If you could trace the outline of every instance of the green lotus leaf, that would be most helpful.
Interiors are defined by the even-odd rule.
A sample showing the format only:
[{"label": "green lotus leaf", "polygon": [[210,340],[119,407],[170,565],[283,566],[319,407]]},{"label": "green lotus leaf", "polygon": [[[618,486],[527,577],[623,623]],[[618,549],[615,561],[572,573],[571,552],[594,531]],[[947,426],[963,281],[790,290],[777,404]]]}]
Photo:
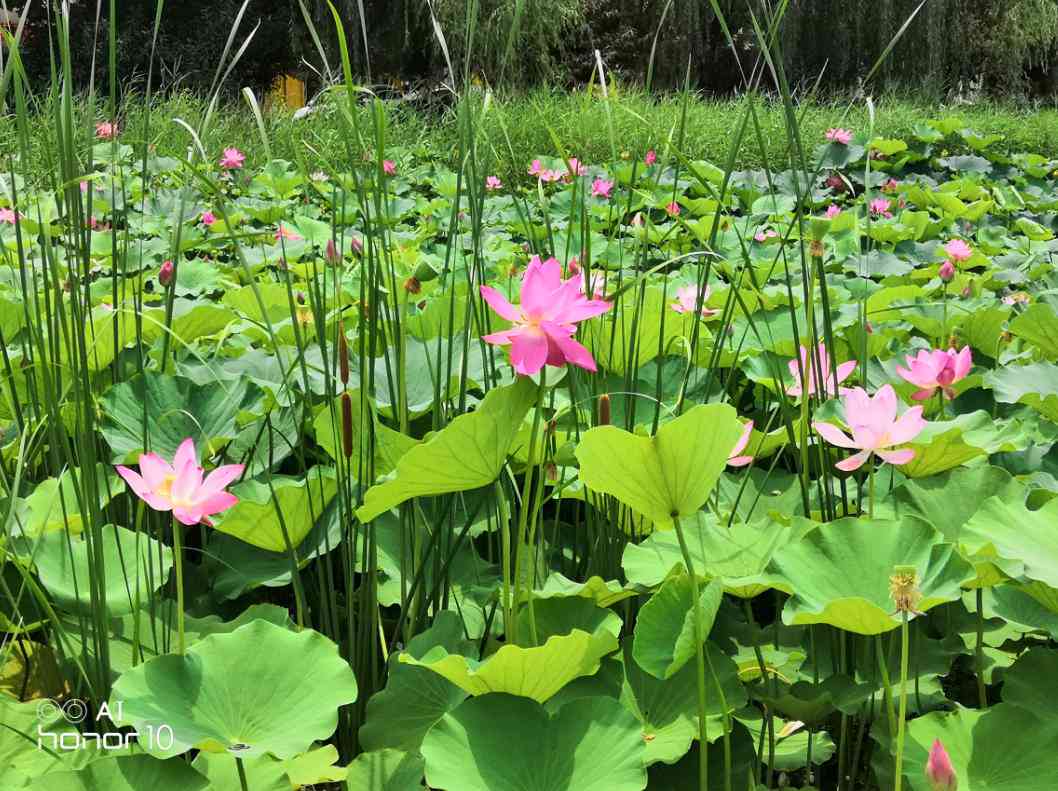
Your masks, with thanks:
[{"label": "green lotus leaf", "polygon": [[921,598],[915,606],[922,613],[941,603],[960,599],[960,587],[973,581],[976,576],[971,566],[956,553],[952,545],[943,543],[941,535],[926,523],[912,518],[896,521],[846,518],[820,526],[795,543],[782,548],[773,556],[770,568],[785,581],[776,585],[792,594],[782,612],[783,623],[792,625],[826,623],[847,631],[868,635],[884,633],[901,625],[889,589],[889,580],[897,567],[915,567]]},{"label": "green lotus leaf", "polygon": [[598,607],[609,607],[616,603],[637,595],[636,590],[630,590],[614,580],[607,581],[597,576],[592,576],[582,583],[573,581],[558,572],[553,572],[546,580],[543,587],[533,591],[532,596],[536,599],[562,598],[575,596],[593,599]]},{"label": "green lotus leaf", "polygon": [[[808,521],[785,525],[765,519],[748,524],[737,522],[729,526],[721,525],[709,514],[699,513],[680,521],[696,573],[703,579],[720,579],[726,592],[749,600],[772,586],[764,571],[776,549],[795,540],[813,527]],[[674,567],[684,562],[675,531],[654,532],[638,545],[628,544],[623,554],[622,565],[630,583],[652,588],[662,583]]]},{"label": "green lotus leaf", "polygon": [[711,630],[723,596],[723,587],[719,581],[713,580],[699,590],[699,622],[697,634],[694,622],[694,580],[681,566],[678,573],[668,578],[641,609],[635,623],[633,651],[636,662],[643,670],[659,679],[667,679],[679,671],[696,653],[696,637],[699,633],[704,642]]},{"label": "green lotus leaf", "polygon": [[307,752],[286,761],[287,774],[294,787],[311,786],[331,782],[339,782],[344,781],[347,775],[347,768],[336,765],[340,758],[337,748],[333,745],[327,744],[312,749]]},{"label": "green lotus leaf", "polygon": [[[494,694],[469,699],[439,721],[427,734],[422,747],[428,786],[446,791],[494,791],[517,788],[526,791],[640,791],[646,787],[647,777],[643,761],[645,751],[639,722],[619,701],[606,697],[581,698],[568,703],[550,717],[542,705],[528,699]],[[532,745],[532,749],[519,749],[523,745]]]},{"label": "green lotus leaf", "polygon": [[[696,742],[684,757],[674,764],[657,763],[650,767],[649,786],[650,791],[699,791],[699,765],[700,759],[698,745]],[[759,766],[756,751],[756,742],[742,723],[736,721],[729,740],[731,757],[731,791],[758,791],[759,787],[753,780],[754,769]],[[708,750],[708,782],[707,787],[710,791],[727,787],[725,745],[718,741],[710,743]]]},{"label": "green lotus leaf", "polygon": [[[18,535],[35,537],[49,531],[69,531],[75,534],[83,529],[84,517],[80,512],[81,499],[77,496],[79,488],[82,493],[88,488],[84,478],[84,471],[78,468],[71,468],[63,471],[58,478],[48,478],[40,482],[25,501],[28,511],[27,517],[20,520],[20,524],[14,532]],[[95,486],[98,492],[98,505],[102,509],[123,487],[114,471],[98,464],[95,469]]]},{"label": "green lotus leaf", "polygon": [[432,649],[419,660],[408,654],[401,654],[400,662],[427,668],[441,675],[470,694],[476,696],[497,692],[530,698],[542,704],[574,678],[595,673],[603,657],[617,649],[618,643],[613,634],[604,628],[592,634],[579,630],[563,635],[552,635],[543,645],[527,648],[508,643],[482,662],[457,654],[450,654],[443,646]]},{"label": "green lotus leaf", "polygon": [[1051,500],[1039,510],[1031,511],[1020,503],[1012,503],[994,495],[986,500],[962,530],[960,540],[962,549],[976,561],[979,557],[988,560],[1009,576],[1043,583],[1053,588],[1058,587],[1058,544],[1055,540],[1055,527],[1058,522],[1058,500]]},{"label": "green lotus leaf", "polygon": [[240,427],[260,416],[252,414],[263,409],[263,391],[245,378],[197,385],[185,378],[155,373],[145,373],[109,388],[100,399],[100,409],[104,416],[101,429],[118,462],[136,463],[136,457],[144,448],[144,437],[148,439],[152,451],[171,461],[180,442],[189,437],[195,439],[201,456],[211,455],[236,436]]},{"label": "green lotus leaf", "polygon": [[597,605],[592,598],[573,596],[568,597],[534,600],[531,611],[529,605],[521,606],[516,617],[519,624],[518,631],[520,635],[535,636],[534,644],[540,645],[553,636],[567,635],[576,630],[593,634],[603,631],[609,632],[616,639],[620,637],[623,624],[621,617],[611,610]]},{"label": "green lotus leaf", "polygon": [[424,769],[423,759],[417,755],[389,749],[362,753],[348,767],[347,787],[359,791],[419,791],[422,787],[422,780]]},{"label": "green lotus leaf", "polygon": [[[94,535],[92,551],[102,557],[104,576],[96,577],[108,613],[112,616],[130,613],[166,582],[173,563],[171,550],[145,534],[112,525],[105,525]],[[93,605],[89,588],[92,577],[93,560],[90,556],[89,542],[80,537],[69,536],[64,532],[52,532],[43,535],[33,548],[33,559],[41,583],[61,608],[70,611],[88,612]]]},{"label": "green lotus leaf", "polygon": [[931,786],[925,775],[925,766],[933,741],[939,738],[948,753],[958,780],[959,791],[1038,791],[1049,786],[1052,779],[1058,776],[1058,753],[1053,748],[1058,741],[1058,718],[1041,719],[1022,708],[1003,702],[984,711],[958,708],[952,713],[933,712],[908,723],[904,757],[905,786],[911,791],[931,791]]},{"label": "green lotus leaf", "polygon": [[[359,390],[351,390],[350,394],[352,438],[350,462],[355,479],[363,478],[360,467],[362,458],[365,462],[374,449],[374,471],[377,476],[384,476],[394,470],[399,459],[409,450],[419,444],[416,440],[381,423],[370,404],[363,410]],[[313,430],[318,444],[334,459],[345,458],[342,449],[342,407],[340,398],[334,401],[333,408],[323,408],[313,421]],[[370,428],[367,421],[372,421]]]},{"label": "green lotus leaf", "polygon": [[[643,670],[634,659],[630,646],[626,641],[623,661],[624,677],[620,699],[639,720],[646,749],[644,760],[647,766],[656,762],[673,763],[684,755],[698,737],[697,668],[695,663],[689,663],[667,679],[661,680]],[[739,680],[737,664],[711,642],[705,645],[709,662],[705,675],[707,719],[707,738],[712,743],[724,734],[724,714],[726,710],[729,723],[735,710],[744,706],[747,700],[746,690]]]},{"label": "green lotus leaf", "polygon": [[[118,724],[133,726],[139,735],[139,743],[154,755],[169,757],[195,749],[236,754],[246,758],[267,753],[287,759],[307,750],[314,741],[330,738],[338,723],[338,708],[356,700],[357,684],[348,663],[339,656],[336,645],[312,630],[293,632],[265,621],[255,621],[228,634],[211,635],[192,645],[185,655],[160,655],[125,672],[113,686],[111,708],[123,704]],[[163,725],[173,733],[172,746],[161,736]],[[296,668],[311,668],[311,673],[291,671]]]},{"label": "green lotus leaf", "polygon": [[[192,764],[193,768],[208,780],[209,791],[242,791],[235,755],[203,751],[198,754]],[[290,791],[291,783],[287,775],[284,762],[267,755],[261,755],[243,760],[248,788],[254,791]]]},{"label": "green lotus leaf", "polygon": [[[984,612],[987,618],[1000,618],[1004,624],[1021,632],[1039,631],[1050,635],[1053,639],[1058,640],[1058,590],[1044,586],[1040,583],[1018,584],[1008,582],[1000,586],[989,588],[983,591]],[[1042,601],[1039,599],[1041,590],[1051,595]]]},{"label": "green lotus leaf", "polygon": [[910,478],[922,478],[934,475],[959,466],[975,458],[998,452],[1016,450],[1019,446],[1024,447],[1020,429],[1014,424],[1000,424],[986,412],[980,410],[975,412],[961,415],[950,421],[930,421],[916,439],[908,445],[915,451],[915,458],[900,467],[901,472]]},{"label": "green lotus leaf", "polygon": [[529,377],[521,377],[512,385],[491,390],[475,411],[458,417],[424,443],[410,449],[398,460],[394,477],[369,489],[357,514],[359,520],[366,523],[399,504],[414,497],[470,490],[489,484],[497,478],[510,451],[513,440],[536,396],[537,387]]},{"label": "green lotus leaf", "polygon": [[[690,335],[690,325],[670,309],[669,304],[675,300],[674,290],[670,289],[666,295],[661,288],[647,288],[641,299],[638,293],[629,292],[618,298],[613,309],[603,316],[584,323],[583,342],[594,354],[598,366],[606,371],[622,376],[648,363],[658,355],[660,349],[665,350],[684,334]],[[699,330],[703,338],[709,334],[703,325]]]},{"label": "green lotus leaf", "polygon": [[983,502],[995,495],[1007,502],[1024,503],[1026,489],[1004,469],[992,466],[978,466],[969,468],[957,469],[938,476],[906,481],[894,491],[895,512],[897,516],[907,515],[917,517],[931,523],[949,542],[958,543],[963,526],[976,514]]},{"label": "green lotus leaf", "polygon": [[205,791],[212,788],[208,780],[183,761],[176,759],[163,761],[148,755],[109,757],[96,761],[77,771],[55,772],[34,779],[32,787],[35,791],[157,791],[161,789],[178,788],[182,791]]},{"label": "green lotus leaf", "polygon": [[1013,404],[1018,403],[1027,405],[1052,421],[1058,422],[1058,366],[1041,362],[1022,366],[1006,365],[988,372],[984,378],[985,384],[993,389],[996,401]]},{"label": "green lotus leaf", "polygon": [[312,530],[337,492],[338,486],[335,470],[318,466],[311,469],[305,477],[300,479],[283,476],[272,476],[269,484],[249,479],[233,486],[230,491],[240,499],[237,504],[217,517],[213,528],[261,549],[278,553],[287,553],[288,545],[296,549]]},{"label": "green lotus leaf", "polygon": [[1003,673],[1002,696],[1004,703],[1016,706],[1032,713],[1043,720],[1058,721],[1054,708],[1055,697],[1058,693],[1058,651],[1037,647],[1021,655],[1008,670]]},{"label": "green lotus leaf", "polygon": [[38,750],[37,741],[39,732],[51,734],[73,733],[77,729],[66,720],[58,706],[46,704],[42,706],[39,700],[20,702],[5,694],[0,694],[0,768],[0,780],[4,781],[4,787],[16,787],[13,778],[18,777],[23,780],[70,768],[66,763],[67,754],[60,750],[51,749],[56,746],[54,739],[45,738],[50,750]]},{"label": "green lotus leaf", "polygon": [[1046,360],[1058,360],[1058,314],[1052,306],[1038,301],[1010,322],[1010,330],[1012,334],[1024,339],[1038,349]]},{"label": "green lotus leaf", "polygon": [[[774,723],[776,738],[774,757],[774,766],[775,770],[791,771],[803,768],[807,765],[808,751],[808,732],[802,728],[785,737],[780,735],[783,729],[792,723],[776,719]],[[760,743],[762,728],[765,734],[764,744],[767,744],[767,721],[761,718],[760,712],[754,709],[749,709],[739,714],[739,720],[749,731],[754,743]],[[814,734],[812,756],[814,765],[824,763],[837,751],[833,741],[826,732]],[[765,747],[760,759],[767,765],[770,747]],[[811,791],[807,788],[802,791]]]},{"label": "green lotus leaf", "polygon": [[677,418],[662,425],[654,437],[641,437],[612,426],[595,427],[585,433],[575,451],[581,467],[580,478],[589,489],[611,495],[658,525],[670,525],[675,518],[691,516],[703,505],[714,487],[741,432],[741,424],[734,409],[727,405],[698,405]]}]

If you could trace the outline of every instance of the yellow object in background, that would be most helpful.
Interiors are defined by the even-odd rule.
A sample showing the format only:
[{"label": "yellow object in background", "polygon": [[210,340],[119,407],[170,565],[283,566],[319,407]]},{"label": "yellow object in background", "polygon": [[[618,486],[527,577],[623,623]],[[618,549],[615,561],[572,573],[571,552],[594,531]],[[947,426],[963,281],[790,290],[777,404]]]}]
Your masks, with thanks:
[{"label": "yellow object in background", "polygon": [[277,77],[267,97],[267,103],[285,107],[295,110],[302,108],[306,105],[306,85],[304,81],[292,75],[283,75]]}]

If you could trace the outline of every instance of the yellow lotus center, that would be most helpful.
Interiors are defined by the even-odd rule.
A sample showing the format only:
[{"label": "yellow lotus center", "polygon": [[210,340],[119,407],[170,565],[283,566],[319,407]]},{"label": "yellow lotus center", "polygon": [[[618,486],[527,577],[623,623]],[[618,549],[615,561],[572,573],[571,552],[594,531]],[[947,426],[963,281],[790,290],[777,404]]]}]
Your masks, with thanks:
[{"label": "yellow lotus center", "polygon": [[172,495],[172,485],[176,478],[176,474],[168,474],[157,487],[156,492],[158,495],[168,500],[173,506],[180,507],[189,507],[194,503],[190,500],[181,500],[175,499]]}]

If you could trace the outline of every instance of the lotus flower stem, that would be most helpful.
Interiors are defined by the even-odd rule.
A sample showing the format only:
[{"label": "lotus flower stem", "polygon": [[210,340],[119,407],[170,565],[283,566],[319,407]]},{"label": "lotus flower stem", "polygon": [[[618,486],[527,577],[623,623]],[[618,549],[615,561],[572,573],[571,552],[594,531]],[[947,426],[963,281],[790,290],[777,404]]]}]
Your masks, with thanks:
[{"label": "lotus flower stem", "polygon": [[[698,581],[680,522],[674,518],[673,522],[683,558],[691,582],[692,592],[692,612],[696,653],[698,718],[699,722],[699,791],[708,791],[708,721],[705,679],[705,656],[704,643],[706,636],[701,633],[700,607]],[[728,771],[728,787],[730,777]]]},{"label": "lotus flower stem", "polygon": [[979,705],[982,710],[987,708],[987,696],[984,679],[984,664],[983,641],[984,622],[983,607],[983,588],[979,587],[976,590],[976,599],[977,621],[975,659]]},{"label": "lotus flower stem", "polygon": [[872,459],[868,474],[869,483],[868,500],[868,515],[871,520],[874,516],[875,486],[875,465]]},{"label": "lotus flower stem", "polygon": [[184,602],[183,557],[183,545],[182,536],[183,526],[179,521],[173,520],[173,544],[174,566],[176,580],[177,610],[177,632],[178,636],[177,649],[178,654],[183,655],[185,651],[185,625]]},{"label": "lotus flower stem", "polygon": [[907,703],[907,694],[906,685],[908,673],[909,643],[908,613],[905,608],[901,612],[902,617],[901,630],[901,663],[900,702],[897,726],[897,740],[895,766],[895,791],[901,791],[903,776],[902,768],[906,725]]},{"label": "lotus flower stem", "polygon": [[[539,502],[533,503],[531,498],[533,477],[531,472],[541,427],[546,387],[546,366],[540,369],[540,381],[528,449],[528,467],[523,484],[522,497],[519,514],[517,553],[515,557],[514,600],[515,606],[519,603],[523,576],[522,572],[523,556],[533,548],[527,547],[528,529],[531,506],[535,506],[531,517],[535,520]],[[527,604],[532,645],[538,644],[531,584]],[[511,631],[510,638],[512,643],[520,645],[516,618],[513,622],[504,626]],[[531,562],[535,565],[535,556]],[[542,464],[540,474],[543,474]]]}]

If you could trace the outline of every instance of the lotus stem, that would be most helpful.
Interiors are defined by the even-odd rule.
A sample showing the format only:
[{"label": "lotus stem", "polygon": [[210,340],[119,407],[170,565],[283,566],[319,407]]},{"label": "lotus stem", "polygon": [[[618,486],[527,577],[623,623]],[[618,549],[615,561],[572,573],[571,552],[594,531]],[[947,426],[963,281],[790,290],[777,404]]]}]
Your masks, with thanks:
[{"label": "lotus stem", "polygon": [[984,663],[983,640],[984,625],[983,606],[983,588],[979,587],[976,590],[976,602],[977,618],[975,659],[979,705],[981,709],[987,708],[987,695],[984,678]]},{"label": "lotus stem", "polygon": [[182,534],[183,526],[174,520],[173,525],[173,541],[174,565],[176,580],[177,610],[177,632],[178,636],[177,649],[178,654],[183,655],[185,651],[185,626],[184,603],[183,557],[183,547]]},{"label": "lotus stem", "polygon": [[699,791],[708,791],[708,745],[707,702],[705,680],[705,659],[704,642],[706,636],[701,633],[700,605],[697,578],[682,528],[677,518],[673,516],[673,522],[683,558],[691,582],[692,594],[692,609],[696,650],[697,688],[697,697],[699,725]]},{"label": "lotus stem", "polygon": [[240,783],[241,791],[249,791],[249,788],[243,761],[241,757],[236,757],[235,759]]},{"label": "lotus stem", "polygon": [[897,738],[894,791],[901,791],[903,775],[902,767],[906,726],[907,700],[907,694],[906,685],[908,673],[909,641],[908,614],[906,610],[902,610],[901,639],[901,662],[900,703],[897,724]]}]

